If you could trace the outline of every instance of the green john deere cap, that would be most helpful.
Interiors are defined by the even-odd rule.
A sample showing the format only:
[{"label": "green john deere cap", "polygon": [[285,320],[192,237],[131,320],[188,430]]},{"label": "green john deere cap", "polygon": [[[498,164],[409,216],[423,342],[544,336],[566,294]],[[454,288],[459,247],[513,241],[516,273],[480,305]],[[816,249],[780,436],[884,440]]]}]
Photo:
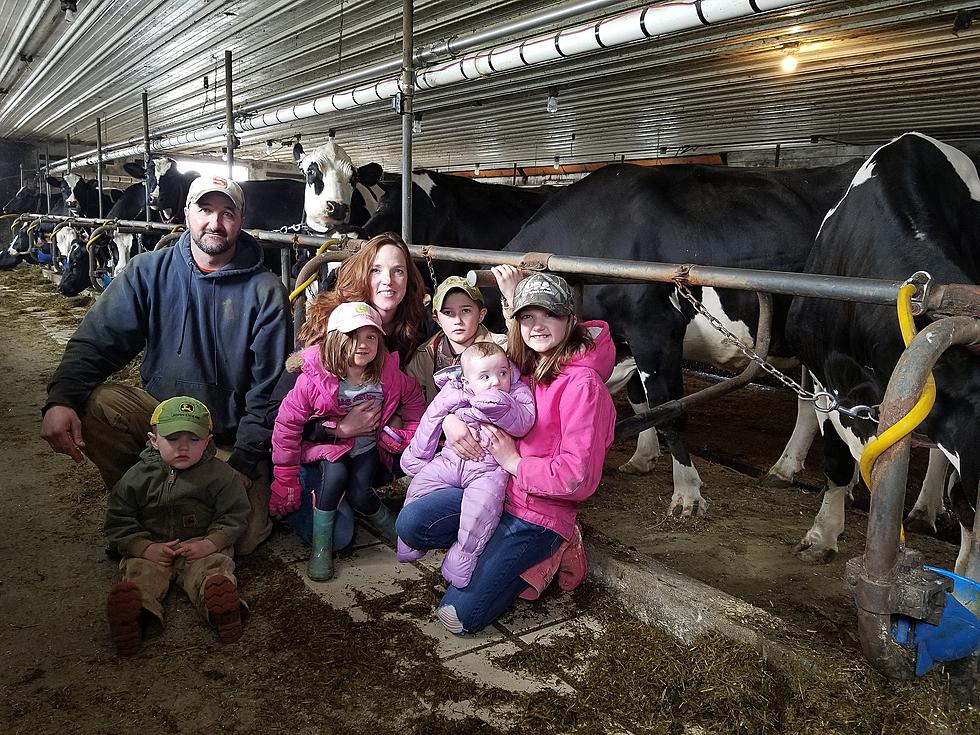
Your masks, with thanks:
[{"label": "green john deere cap", "polygon": [[211,433],[212,423],[209,410],[203,403],[191,397],[185,396],[179,396],[162,401],[153,412],[150,423],[155,427],[158,434],[165,437],[184,431],[190,432],[201,438],[205,438]]}]

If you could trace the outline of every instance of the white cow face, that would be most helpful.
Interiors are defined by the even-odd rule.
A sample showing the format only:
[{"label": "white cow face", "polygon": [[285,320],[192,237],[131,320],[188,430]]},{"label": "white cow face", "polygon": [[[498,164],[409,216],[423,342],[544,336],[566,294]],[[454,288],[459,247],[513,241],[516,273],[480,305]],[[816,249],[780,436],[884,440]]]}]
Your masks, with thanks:
[{"label": "white cow face", "polygon": [[117,232],[113,235],[116,251],[116,262],[112,274],[113,278],[119,276],[129,261],[135,244],[135,235],[131,233],[123,233]]},{"label": "white cow face", "polygon": [[355,171],[351,159],[341,146],[329,139],[327,143],[305,155],[301,144],[294,145],[294,158],[306,181],[305,202],[306,224],[312,229],[324,233],[336,225],[346,223],[349,219],[354,186]]},{"label": "white cow face", "polygon": [[161,181],[174,164],[172,160],[168,158],[159,158],[153,160],[153,170],[146,183],[150,190],[150,197],[149,195],[150,206],[155,209],[159,207],[161,198]]},{"label": "white cow face", "polygon": [[71,227],[65,227],[57,231],[55,235],[57,251],[61,257],[67,259],[74,244],[82,239],[80,231]]},{"label": "white cow face", "polygon": [[64,178],[65,186],[62,188],[65,193],[65,205],[71,214],[78,215],[82,209],[77,194],[78,194],[77,187],[82,178],[78,175],[69,173]]}]

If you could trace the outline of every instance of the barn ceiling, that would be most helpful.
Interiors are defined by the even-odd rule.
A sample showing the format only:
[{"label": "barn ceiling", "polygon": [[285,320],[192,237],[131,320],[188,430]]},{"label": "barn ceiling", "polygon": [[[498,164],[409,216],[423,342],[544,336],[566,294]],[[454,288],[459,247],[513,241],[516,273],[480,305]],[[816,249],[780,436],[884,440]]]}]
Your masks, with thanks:
[{"label": "barn ceiling", "polygon": [[[786,146],[810,146],[814,137],[872,145],[913,128],[952,142],[980,139],[980,2],[816,1],[475,81],[419,92],[415,103],[424,128],[414,141],[415,165],[448,169],[548,164],[558,155],[564,163]],[[266,112],[314,97],[303,88],[401,55],[401,1],[353,0],[313,3],[306,0],[78,0],[74,22],[66,22],[61,0],[0,0],[0,138],[51,143],[53,157],[63,157],[65,136],[71,134],[76,154],[95,148],[95,117],[103,117],[106,146],[142,136],[141,91],[148,91],[151,138],[216,125],[224,118],[224,51],[233,52],[234,105],[239,112]],[[379,103],[243,134],[237,157],[291,162],[291,141],[298,134],[308,148],[324,140],[330,127],[357,163],[374,160],[396,170],[400,160],[400,122],[387,103]],[[562,4],[537,0],[415,0],[416,47],[489,29]],[[650,3],[621,2],[508,38],[513,40],[571,27]],[[219,152],[221,142],[183,146],[177,153]],[[789,51],[796,51],[798,70],[785,74],[779,63]],[[546,111],[548,88],[558,86],[558,112]]]}]

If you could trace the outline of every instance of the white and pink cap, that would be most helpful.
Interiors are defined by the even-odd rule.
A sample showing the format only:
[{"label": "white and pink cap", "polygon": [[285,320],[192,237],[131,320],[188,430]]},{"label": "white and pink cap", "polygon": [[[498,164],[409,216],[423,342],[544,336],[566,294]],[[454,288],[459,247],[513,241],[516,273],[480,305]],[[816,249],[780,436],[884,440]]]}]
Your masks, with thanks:
[{"label": "white and pink cap", "polygon": [[346,333],[355,332],[359,327],[370,326],[376,327],[383,334],[382,320],[378,312],[369,304],[365,302],[348,302],[338,305],[332,312],[328,320],[328,331],[336,330]]}]

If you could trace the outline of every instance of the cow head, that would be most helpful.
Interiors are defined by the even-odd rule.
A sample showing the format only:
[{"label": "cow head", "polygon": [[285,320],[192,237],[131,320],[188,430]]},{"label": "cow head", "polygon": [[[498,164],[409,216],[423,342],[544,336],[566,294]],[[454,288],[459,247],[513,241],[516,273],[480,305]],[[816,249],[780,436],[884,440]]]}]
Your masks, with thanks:
[{"label": "cow head", "polygon": [[66,296],[76,296],[92,285],[89,272],[89,253],[82,243],[76,243],[69,252],[58,288],[59,292]]},{"label": "cow head", "polygon": [[193,171],[183,174],[177,171],[175,162],[169,158],[153,159],[153,165],[148,171],[138,163],[124,163],[124,169],[131,177],[143,180],[150,193],[149,203],[151,208],[160,214],[161,221],[168,223],[183,223],[183,212],[188,189],[191,182],[199,175]]},{"label": "cow head", "polygon": [[94,180],[86,180],[77,174],[69,173],[62,179],[51,176],[47,177],[47,182],[50,186],[61,189],[64,205],[69,216],[86,216],[91,217],[98,216],[98,186]]},{"label": "cow head", "polygon": [[17,214],[36,211],[38,203],[38,192],[26,186],[20,188],[11,200],[5,204],[0,213],[9,214]]},{"label": "cow head", "polygon": [[349,221],[355,184],[361,183],[371,187],[381,179],[382,167],[374,162],[355,169],[350,157],[331,137],[326,143],[306,154],[299,143],[294,145],[293,154],[297,166],[304,176],[306,185],[305,200],[305,218],[307,226],[316,231],[325,232]]}]

